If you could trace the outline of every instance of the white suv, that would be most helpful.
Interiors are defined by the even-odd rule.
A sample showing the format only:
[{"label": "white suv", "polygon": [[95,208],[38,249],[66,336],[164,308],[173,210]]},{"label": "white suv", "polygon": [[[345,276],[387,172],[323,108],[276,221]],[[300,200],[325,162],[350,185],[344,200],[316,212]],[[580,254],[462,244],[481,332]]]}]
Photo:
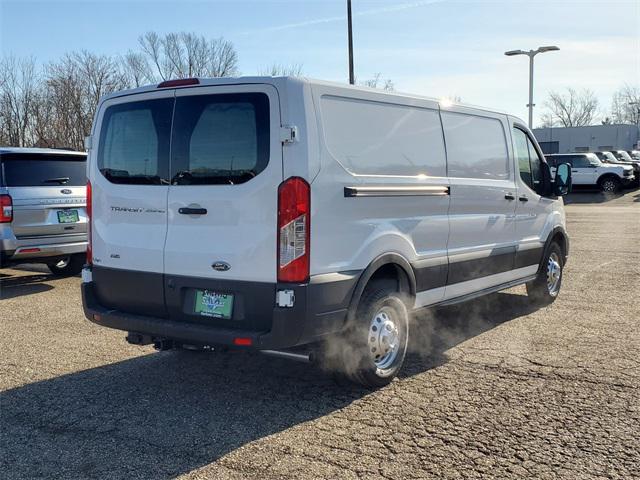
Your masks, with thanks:
[{"label": "white suv", "polygon": [[605,163],[602,162],[595,153],[572,153],[570,154],[557,154],[547,155],[546,158],[552,168],[559,164],[567,163],[571,165],[572,169],[572,179],[573,185],[588,186],[598,186],[603,192],[610,193],[617,192],[623,187],[629,186],[633,183],[635,178],[632,165],[620,165]]},{"label": "white suv", "polygon": [[255,349],[285,355],[290,347],[313,345],[328,364],[335,365],[360,384],[378,386],[389,382],[402,366],[410,333],[410,314],[417,309],[460,302],[526,282],[531,301],[543,305],[557,298],[569,249],[562,198],[571,183],[569,165],[560,166],[554,180],[533,136],[521,120],[502,113],[463,106],[444,106],[431,99],[302,79],[271,78],[185,79],[113,94],[101,100],[89,139],[89,176],[90,246],[82,287],[85,316],[95,323],[129,332],[128,341],[140,344],[155,343],[158,348],[223,346]]}]

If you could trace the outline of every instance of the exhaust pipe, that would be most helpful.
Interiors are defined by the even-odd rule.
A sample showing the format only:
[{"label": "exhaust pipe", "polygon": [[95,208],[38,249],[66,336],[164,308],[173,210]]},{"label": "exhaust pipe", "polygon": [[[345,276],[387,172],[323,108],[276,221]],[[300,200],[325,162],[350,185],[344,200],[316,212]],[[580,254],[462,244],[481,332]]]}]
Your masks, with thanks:
[{"label": "exhaust pipe", "polygon": [[283,351],[273,350],[260,350],[261,353],[268,356],[280,358],[306,363],[312,363],[314,360],[314,356],[313,352],[302,354]]}]

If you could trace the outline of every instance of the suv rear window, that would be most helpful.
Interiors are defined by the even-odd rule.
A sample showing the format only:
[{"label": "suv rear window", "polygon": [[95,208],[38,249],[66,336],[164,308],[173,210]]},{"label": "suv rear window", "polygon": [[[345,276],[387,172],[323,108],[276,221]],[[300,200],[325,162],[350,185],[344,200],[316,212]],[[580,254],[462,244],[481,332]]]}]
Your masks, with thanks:
[{"label": "suv rear window", "polygon": [[248,181],[264,170],[269,160],[269,101],[267,95],[260,93],[226,94],[198,95],[127,103],[110,107],[106,110],[102,124],[98,157],[99,169],[107,179],[114,183],[159,185],[163,184],[184,185],[236,184]]},{"label": "suv rear window", "polygon": [[2,167],[2,177],[4,185],[11,187],[57,186],[86,186],[86,156],[71,155],[10,153],[0,155],[0,160]]}]

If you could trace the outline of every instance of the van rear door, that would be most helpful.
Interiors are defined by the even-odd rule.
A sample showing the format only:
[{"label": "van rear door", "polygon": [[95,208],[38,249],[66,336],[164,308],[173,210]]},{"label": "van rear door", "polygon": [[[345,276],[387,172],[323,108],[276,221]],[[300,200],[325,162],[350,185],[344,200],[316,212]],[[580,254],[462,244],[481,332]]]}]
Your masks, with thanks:
[{"label": "van rear door", "polygon": [[[275,295],[277,234],[277,191],[282,179],[282,146],[280,140],[280,110],[277,90],[271,85],[255,84],[177,89],[172,135],[170,185],[168,192],[168,226],[164,257],[166,302],[171,317],[194,321],[199,315],[194,310],[194,302],[205,294],[220,294],[239,295],[233,287],[259,295]],[[234,318],[242,317],[241,309],[250,309],[250,298],[232,300],[235,309]],[[237,325],[229,318],[221,318],[217,326],[233,326]],[[260,325],[245,325],[258,330]]]},{"label": "van rear door", "polygon": [[96,123],[97,145],[92,149],[89,174],[92,190],[92,213],[91,232],[93,259],[93,277],[98,297],[103,305],[131,312],[152,315],[163,315],[165,311],[163,284],[163,252],[167,227],[167,198],[169,186],[169,162],[172,118],[175,90],[163,90],[143,94],[119,97],[107,101],[100,110]]}]

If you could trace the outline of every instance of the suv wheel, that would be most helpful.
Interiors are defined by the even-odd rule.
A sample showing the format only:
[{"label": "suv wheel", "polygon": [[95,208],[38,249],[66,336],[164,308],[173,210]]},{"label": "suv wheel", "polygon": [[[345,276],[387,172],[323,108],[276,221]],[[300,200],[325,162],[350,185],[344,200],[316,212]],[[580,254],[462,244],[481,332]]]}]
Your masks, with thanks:
[{"label": "suv wheel", "polygon": [[52,274],[61,277],[73,276],[79,274],[82,270],[85,260],[85,254],[75,254],[60,260],[54,263],[47,264],[48,267]]},{"label": "suv wheel", "polygon": [[364,386],[376,388],[390,383],[402,367],[407,349],[409,330],[409,313],[402,294],[374,285],[367,288],[360,301],[354,323],[346,332],[335,353],[338,369],[351,380]]},{"label": "suv wheel", "polygon": [[536,279],[526,284],[527,292],[530,298],[537,304],[544,306],[552,303],[557,297],[561,288],[563,269],[563,256],[560,246],[556,243],[552,243],[540,269]]},{"label": "suv wheel", "polygon": [[615,193],[619,191],[621,187],[621,183],[620,180],[614,177],[606,177],[599,182],[600,189],[605,193]]}]

